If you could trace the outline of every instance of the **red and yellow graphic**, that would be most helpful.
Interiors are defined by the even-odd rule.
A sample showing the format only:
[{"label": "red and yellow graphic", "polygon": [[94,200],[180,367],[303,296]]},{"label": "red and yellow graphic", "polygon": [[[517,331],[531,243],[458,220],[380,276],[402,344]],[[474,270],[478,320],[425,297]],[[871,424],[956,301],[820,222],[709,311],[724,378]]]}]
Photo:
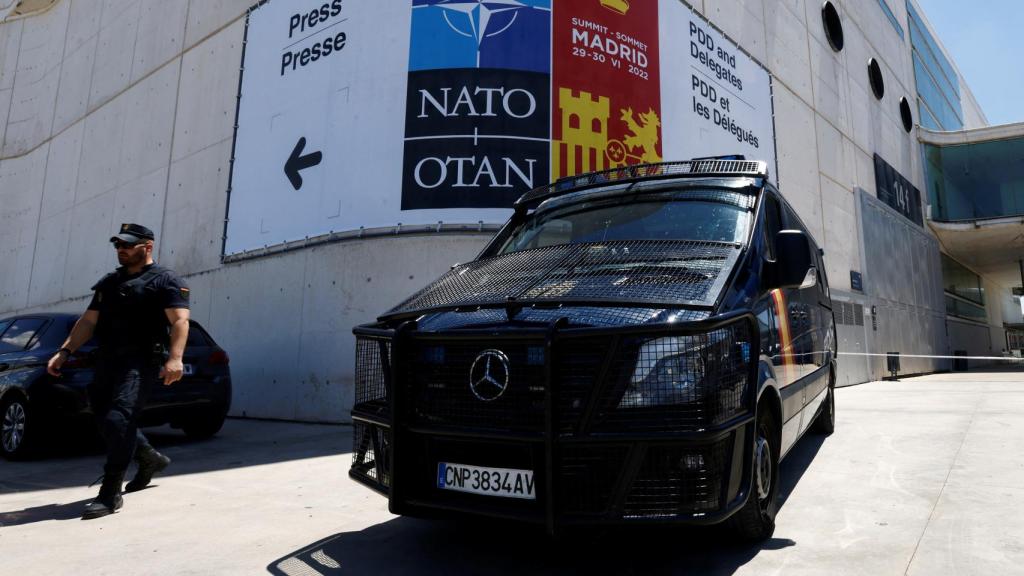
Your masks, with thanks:
[{"label": "red and yellow graphic", "polygon": [[783,384],[787,384],[796,380],[797,374],[788,309],[785,294],[779,289],[775,289],[771,291],[781,347],[782,362],[784,373]]},{"label": "red and yellow graphic", "polygon": [[553,5],[552,138],[552,177],[557,178],[587,172],[661,160],[661,113],[658,44],[658,3],[654,1],[640,3],[623,0],[560,0]]},{"label": "red and yellow graphic", "polygon": [[630,7],[628,0],[600,0],[602,6],[621,15],[625,15],[628,11]]}]

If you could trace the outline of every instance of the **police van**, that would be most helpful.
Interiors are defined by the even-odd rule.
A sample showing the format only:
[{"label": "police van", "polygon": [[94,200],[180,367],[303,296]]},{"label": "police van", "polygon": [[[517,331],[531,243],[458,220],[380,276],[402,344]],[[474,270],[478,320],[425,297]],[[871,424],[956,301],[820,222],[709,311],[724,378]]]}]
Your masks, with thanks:
[{"label": "police van", "polygon": [[835,328],[822,254],[797,215],[769,180],[766,163],[741,159],[697,159],[688,161],[632,166],[567,178],[529,192],[515,203],[514,214],[474,261],[460,264],[371,323],[356,328],[355,434],[350,476],[387,495],[392,513],[415,516],[480,515],[538,523],[552,533],[579,524],[730,524],[741,537],[758,541],[772,536],[778,503],[780,461],[808,429],[829,435],[834,428]]}]

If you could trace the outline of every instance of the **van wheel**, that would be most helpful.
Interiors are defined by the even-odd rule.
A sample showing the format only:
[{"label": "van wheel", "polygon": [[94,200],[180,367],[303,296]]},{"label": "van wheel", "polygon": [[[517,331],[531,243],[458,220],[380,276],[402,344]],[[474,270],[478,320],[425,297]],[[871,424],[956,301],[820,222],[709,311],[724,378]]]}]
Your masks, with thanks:
[{"label": "van wheel", "polygon": [[757,542],[768,539],[773,535],[778,504],[779,427],[773,414],[768,409],[762,409],[757,413],[751,491],[744,506],[728,520],[729,527],[737,536],[746,541]]},{"label": "van wheel", "polygon": [[29,404],[22,397],[12,394],[0,404],[0,452],[5,458],[13,460],[28,458],[32,453],[35,437],[38,433],[36,420]]},{"label": "van wheel", "polygon": [[835,382],[834,376],[830,376],[827,396],[821,407],[819,413],[812,426],[812,432],[826,436],[830,435],[834,432],[835,426],[834,386]]}]

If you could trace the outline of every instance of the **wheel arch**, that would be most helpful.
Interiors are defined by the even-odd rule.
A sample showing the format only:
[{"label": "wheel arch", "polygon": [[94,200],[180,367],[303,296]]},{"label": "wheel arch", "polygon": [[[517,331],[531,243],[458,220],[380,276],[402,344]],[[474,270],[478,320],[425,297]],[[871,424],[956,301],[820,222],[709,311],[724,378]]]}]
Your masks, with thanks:
[{"label": "wheel arch", "polygon": [[781,443],[781,438],[783,422],[783,416],[781,396],[774,379],[769,371],[762,369],[759,373],[759,378],[756,407],[758,411],[765,409],[770,410],[774,418],[776,424],[777,442]]},{"label": "wheel arch", "polygon": [[31,402],[31,398],[27,391],[22,388],[13,386],[9,386],[4,389],[0,390],[0,404],[4,403],[11,398],[19,398],[26,403]]}]

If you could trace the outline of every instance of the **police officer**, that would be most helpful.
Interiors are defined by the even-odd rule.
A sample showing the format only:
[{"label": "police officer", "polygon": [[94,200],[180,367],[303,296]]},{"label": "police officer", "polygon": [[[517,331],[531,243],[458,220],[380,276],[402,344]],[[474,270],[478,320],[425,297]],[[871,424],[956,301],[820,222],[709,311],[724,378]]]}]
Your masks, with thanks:
[{"label": "police officer", "polygon": [[182,377],[183,368],[182,357],[187,339],[189,312],[189,289],[172,271],[155,264],[152,258],[154,235],[150,229],[137,224],[122,224],[119,234],[109,238],[116,250],[120,267],[104,277],[92,287],[94,294],[86,312],[77,322],[60,350],[49,360],[48,371],[56,377],[69,356],[96,333],[98,356],[95,381],[89,386],[89,400],[107,446],[107,455],[102,484],[97,498],[87,506],[82,519],[92,519],[113,513],[122,507],[122,481],[133,456],[138,465],[137,474],[124,489],[129,492],[144,488],[154,475],[170,464],[170,459],[157,452],[138,429],[137,422],[149,388],[162,378],[163,385],[171,385]]}]

